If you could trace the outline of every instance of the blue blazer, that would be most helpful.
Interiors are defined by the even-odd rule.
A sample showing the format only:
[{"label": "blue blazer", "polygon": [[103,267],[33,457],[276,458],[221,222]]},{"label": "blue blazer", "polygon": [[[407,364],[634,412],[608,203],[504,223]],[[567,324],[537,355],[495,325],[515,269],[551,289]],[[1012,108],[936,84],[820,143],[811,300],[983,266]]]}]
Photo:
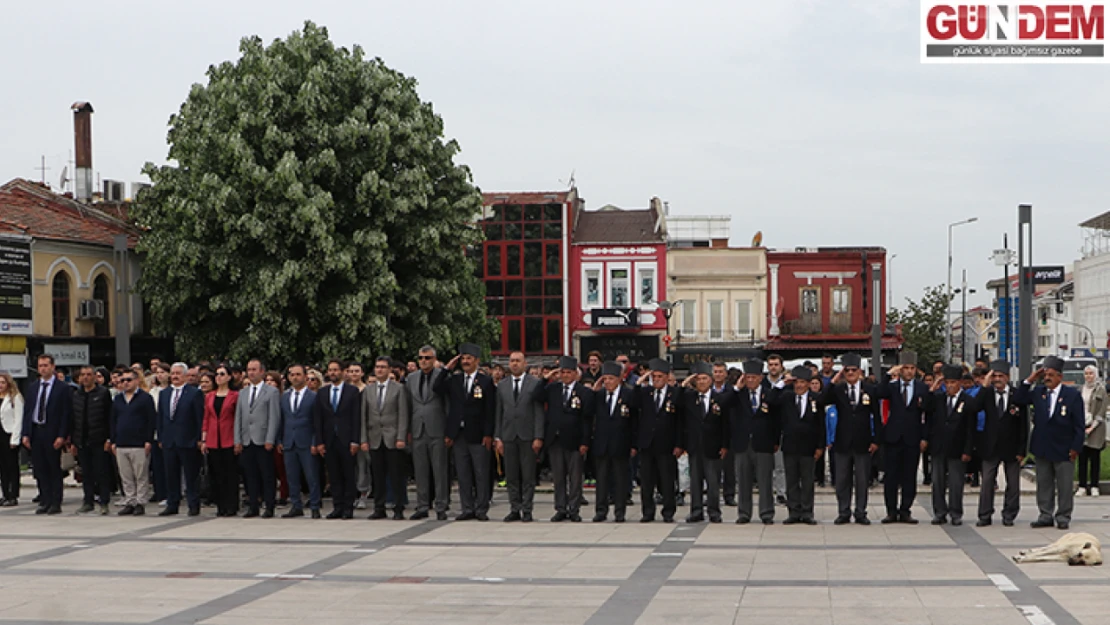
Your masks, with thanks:
[{"label": "blue blazer", "polygon": [[1081,452],[1084,438],[1085,408],[1081,392],[1073,387],[1061,384],[1056,405],[1050,413],[1048,388],[1043,385],[1033,387],[1023,382],[1015,392],[1014,397],[1017,402],[1031,404],[1034,410],[1033,429],[1030,438],[1030,451],[1038,459],[1043,459],[1053,462],[1065,462],[1069,460],[1069,451]]},{"label": "blue blazer", "polygon": [[159,397],[157,428],[158,440],[162,447],[171,449],[176,448],[186,449],[196,448],[201,435],[204,413],[204,395],[198,388],[186,384],[182,390],[174,418],[170,419],[173,391],[172,387],[164,388]]},{"label": "blue blazer", "polygon": [[36,433],[44,435],[47,440],[51,442],[58,438],[69,438],[71,429],[73,408],[73,388],[63,381],[56,380],[52,383],[46,403],[45,424],[37,427],[33,427],[33,419],[38,410],[38,400],[41,380],[36,378],[27,384],[24,394],[23,436],[30,437],[35,443]]},{"label": "blue blazer", "polygon": [[303,391],[297,411],[293,413],[291,400],[294,392],[291,388],[282,394],[280,406],[281,410],[282,423],[278,433],[277,443],[288,449],[309,449],[315,445],[315,434],[314,407],[316,399],[316,393],[306,387]]}]

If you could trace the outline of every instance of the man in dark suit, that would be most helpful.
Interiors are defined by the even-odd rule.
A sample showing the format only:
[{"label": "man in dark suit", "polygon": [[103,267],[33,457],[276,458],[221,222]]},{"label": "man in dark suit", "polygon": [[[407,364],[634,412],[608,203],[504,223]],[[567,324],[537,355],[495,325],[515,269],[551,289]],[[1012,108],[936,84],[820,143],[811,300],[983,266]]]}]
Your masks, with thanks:
[{"label": "man in dark suit", "polygon": [[157,423],[157,434],[165,464],[168,489],[166,507],[158,516],[178,515],[181,496],[181,474],[185,476],[185,489],[189,516],[197,516],[200,512],[199,475],[201,463],[201,454],[199,447],[204,414],[204,396],[198,389],[185,383],[185,378],[188,366],[181,362],[171,365],[170,381],[171,386],[162,392]]},{"label": "man in dark suit", "polygon": [[632,444],[639,417],[639,406],[633,390],[622,384],[624,368],[621,364],[610,361],[603,364],[599,381],[600,387],[595,393],[594,427],[592,448],[594,456],[597,479],[595,522],[604,522],[607,518],[610,495],[614,506],[615,522],[624,523],[630,484],[629,472],[630,458],[636,454]]},{"label": "man in dark suit", "polygon": [[492,378],[478,370],[481,356],[481,347],[468,343],[460,346],[458,355],[447,364],[447,370],[451,371],[459,364],[461,372],[439,378],[435,391],[444,395],[447,403],[446,434],[446,445],[452,449],[458,478],[462,513],[455,519],[461,521],[472,520],[487,521],[492,492],[490,478],[490,453],[495,426],[496,390]]},{"label": "man in dark suit", "polygon": [[334,359],[328,363],[326,375],[331,385],[320,388],[314,407],[314,423],[316,435],[317,455],[324,457],[333,500],[333,511],[327,515],[327,519],[352,519],[355,499],[357,495],[357,473],[356,456],[360,447],[361,405],[360,391],[354,386],[344,382],[345,368],[344,363]]},{"label": "man in dark suit", "polygon": [[889,417],[883,429],[884,492],[887,514],[882,523],[887,524],[899,522],[910,524],[917,524],[911,513],[917,490],[917,470],[925,439],[924,420],[931,406],[932,394],[927,386],[916,378],[916,353],[906,350],[901,353],[898,365],[889,371],[889,379],[875,388],[879,398],[888,400],[890,406]]},{"label": "man in dark suit", "polygon": [[[773,524],[775,499],[773,489],[774,455],[779,449],[781,436],[778,416],[774,414],[766,396],[769,386],[764,384],[762,361],[751,359],[743,363],[742,387],[734,393],[734,408],[726,411],[730,414],[731,449],[735,459],[738,484],[738,511],[737,524],[748,524],[753,516],[753,486],[759,484],[759,516],[764,524]],[[722,408],[729,408],[727,403]]]},{"label": "man in dark suit", "polygon": [[961,379],[964,373],[959,366],[947,365],[943,368],[945,391],[935,393],[927,419],[927,438],[926,449],[931,456],[932,472],[932,498],[934,517],[931,524],[938,525],[946,524],[950,515],[952,526],[962,525],[964,484],[967,463],[970,459],[975,422],[974,399],[962,390]]},{"label": "man in dark suit", "polygon": [[[833,524],[840,525],[848,523],[854,514],[857,524],[870,525],[867,515],[868,491],[872,455],[877,451],[882,427],[880,405],[874,387],[862,381],[861,358],[858,354],[844,354],[841,359],[842,367],[834,378],[832,384],[825,387],[819,404],[836,406],[838,417],[832,449],[835,459],[835,471],[834,480],[838,504],[838,515]],[[855,493],[855,509],[851,508],[853,489]]]},{"label": "man in dark suit", "polygon": [[637,385],[640,414],[636,436],[636,445],[639,451],[642,509],[641,523],[654,521],[656,512],[654,495],[657,490],[662,497],[662,520],[667,523],[673,522],[676,509],[677,458],[683,454],[681,435],[684,429],[680,413],[680,389],[667,384],[671,369],[670,362],[657,358],[650,361],[650,385]]},{"label": "man in dark suit", "polygon": [[825,414],[815,395],[809,391],[809,384],[814,375],[809,367],[799,366],[794,368],[785,382],[791,384],[792,388],[781,387],[771,390],[770,402],[773,412],[779,416],[782,435],[781,448],[783,454],[786,479],[786,496],[789,513],[784,525],[801,523],[816,525],[814,511],[815,463],[822,457],[825,450]]},{"label": "man in dark suit", "polygon": [[[714,362],[713,367],[713,380],[712,393],[723,405],[727,405],[731,411],[736,400],[736,389],[729,381],[729,372],[725,362]],[[731,446],[729,452],[723,462],[723,490],[724,506],[736,506],[736,491],[737,485],[736,464],[734,456],[735,451]]]},{"label": "man in dark suit", "polygon": [[446,409],[443,396],[434,391],[436,381],[447,374],[442,367],[438,367],[436,349],[426,345],[419,350],[418,370],[407,375],[404,382],[409,392],[411,411],[412,460],[416,485],[416,509],[410,520],[419,520],[428,518],[430,508],[434,505],[437,520],[447,521],[447,504],[450,487],[449,474],[449,462],[445,440],[445,421]]},{"label": "man in dark suit", "polygon": [[1004,360],[996,360],[990,363],[991,377],[991,387],[981,390],[976,397],[972,409],[973,414],[981,410],[985,413],[984,428],[975,441],[977,452],[982,461],[982,481],[979,502],[977,527],[989,526],[992,522],[999,464],[1003,467],[1006,483],[1002,513],[1003,526],[1012,526],[1020,508],[1021,463],[1025,456],[1028,431],[1028,406],[1016,401],[1014,389],[1009,385],[1010,364]]},{"label": "man in dark suit", "polygon": [[35,514],[60,514],[62,498],[61,450],[70,434],[73,410],[73,388],[56,378],[54,356],[43,354],[38,357],[37,368],[40,377],[27,385],[24,393],[25,399],[23,419],[22,444],[31,451],[33,471],[39,489],[39,504]]},{"label": "man in dark suit", "polygon": [[284,394],[281,401],[282,423],[278,434],[277,446],[283,457],[289,482],[291,508],[281,518],[304,517],[301,487],[301,476],[302,470],[309,486],[309,505],[313,519],[320,519],[321,496],[320,483],[317,472],[314,417],[316,393],[306,387],[306,368],[300,364],[292,364],[286,369],[290,387]]},{"label": "man in dark suit", "polygon": [[[683,392],[683,411],[686,428],[684,438],[689,459],[690,473],[690,513],[685,522],[690,523],[704,521],[707,508],[710,523],[721,523],[721,516],[719,495],[721,476],[721,463],[727,454],[730,443],[730,416],[727,409],[712,396],[712,366],[704,362],[694,363],[691,369],[692,382],[687,390]],[[706,495],[703,500],[703,484]]]},{"label": "man in dark suit", "polygon": [[1034,419],[1030,442],[1030,451],[1036,458],[1038,519],[1030,524],[1035,528],[1056,526],[1063,531],[1069,528],[1074,501],[1074,463],[1084,443],[1085,407],[1080,390],[1062,384],[1063,359],[1049,355],[1044,360],[1042,368],[1032,373],[1017,390],[1015,399],[1020,403],[1027,403],[1033,406]]},{"label": "man in dark suit", "polygon": [[559,522],[569,519],[573,522],[581,522],[579,508],[582,495],[584,459],[591,443],[590,421],[594,408],[594,393],[578,380],[580,373],[577,360],[569,355],[559,358],[559,368],[551,372],[548,377],[549,383],[536,389],[536,399],[545,405],[545,445],[550,463],[554,485],[554,502],[556,513],[550,521]]},{"label": "man in dark suit", "polygon": [[544,410],[536,398],[537,389],[543,386],[542,380],[527,374],[527,360],[522,352],[517,351],[509,355],[509,375],[498,384],[497,391],[498,397],[494,437],[498,452],[503,458],[506,482],[511,509],[509,515],[504,518],[505,522],[532,522],[537,457],[543,445],[544,427]]}]

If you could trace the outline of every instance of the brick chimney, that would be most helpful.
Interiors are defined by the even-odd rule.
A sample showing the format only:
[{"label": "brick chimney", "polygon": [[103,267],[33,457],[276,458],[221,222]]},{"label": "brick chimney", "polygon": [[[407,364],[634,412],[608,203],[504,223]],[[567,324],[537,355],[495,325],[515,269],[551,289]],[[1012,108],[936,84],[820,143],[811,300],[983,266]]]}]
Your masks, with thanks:
[{"label": "brick chimney", "polygon": [[74,114],[75,152],[75,196],[78,201],[87,202],[92,198],[93,190],[91,118],[94,109],[91,104],[86,102],[75,102],[71,107]]}]

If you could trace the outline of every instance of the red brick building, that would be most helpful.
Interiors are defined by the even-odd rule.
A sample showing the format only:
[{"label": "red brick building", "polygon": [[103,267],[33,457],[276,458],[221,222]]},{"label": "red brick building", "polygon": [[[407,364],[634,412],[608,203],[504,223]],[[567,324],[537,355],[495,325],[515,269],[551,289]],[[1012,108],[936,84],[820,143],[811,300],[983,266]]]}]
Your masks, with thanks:
[{"label": "red brick building", "polygon": [[[768,353],[781,353],[786,359],[819,357],[822,352],[870,354],[872,321],[876,306],[884,326],[887,312],[885,300],[887,252],[883,247],[823,247],[786,250],[768,250],[767,255],[768,277],[768,341],[765,348]],[[902,345],[902,336],[883,330],[882,347],[884,353],[897,351]],[[880,271],[879,289],[874,290],[873,277],[875,270]]]}]

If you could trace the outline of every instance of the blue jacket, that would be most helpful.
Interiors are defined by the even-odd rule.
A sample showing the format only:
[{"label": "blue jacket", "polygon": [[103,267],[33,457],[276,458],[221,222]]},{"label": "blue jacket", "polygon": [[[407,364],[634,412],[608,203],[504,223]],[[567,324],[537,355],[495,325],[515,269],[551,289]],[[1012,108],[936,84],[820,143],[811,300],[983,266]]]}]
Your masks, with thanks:
[{"label": "blue jacket", "polygon": [[293,413],[291,400],[294,392],[291,388],[282,394],[280,406],[282,422],[278,432],[277,443],[288,449],[308,449],[315,445],[315,436],[314,407],[316,399],[316,393],[306,387],[302,391],[299,405],[297,411]]},{"label": "blue jacket", "polygon": [[1034,408],[1033,428],[1030,438],[1030,451],[1038,460],[1043,459],[1053,462],[1065,462],[1069,460],[1069,451],[1081,452],[1084,439],[1085,408],[1081,392],[1073,387],[1061,384],[1059,388],[1059,395],[1055,406],[1050,412],[1048,388],[1042,384],[1033,387],[1023,382],[1017,389],[1014,397],[1018,403],[1030,403]]},{"label": "blue jacket", "polygon": [[201,435],[204,415],[204,397],[200,390],[190,385],[185,385],[182,389],[176,412],[171,419],[172,398],[174,391],[173,387],[164,388],[159,395],[158,417],[156,429],[160,445],[168,449],[179,448],[183,449],[196,448]]},{"label": "blue jacket", "polygon": [[835,441],[835,437],[837,425],[838,417],[837,409],[835,405],[829,405],[825,407],[826,432],[827,446],[831,447]]},{"label": "blue jacket", "polygon": [[34,427],[34,418],[38,411],[38,399],[41,389],[39,377],[27,383],[24,395],[23,436],[31,438],[33,443],[40,436],[51,442],[58,438],[66,438],[70,436],[73,412],[73,398],[74,388],[65,382],[55,379],[51,385],[45,408],[45,424]]},{"label": "blue jacket", "polygon": [[119,393],[113,401],[110,420],[109,435],[109,440],[118,447],[143,447],[148,443],[152,443],[156,420],[156,410],[152,396],[141,389],[137,389],[130,402],[126,401],[123,393]]}]

